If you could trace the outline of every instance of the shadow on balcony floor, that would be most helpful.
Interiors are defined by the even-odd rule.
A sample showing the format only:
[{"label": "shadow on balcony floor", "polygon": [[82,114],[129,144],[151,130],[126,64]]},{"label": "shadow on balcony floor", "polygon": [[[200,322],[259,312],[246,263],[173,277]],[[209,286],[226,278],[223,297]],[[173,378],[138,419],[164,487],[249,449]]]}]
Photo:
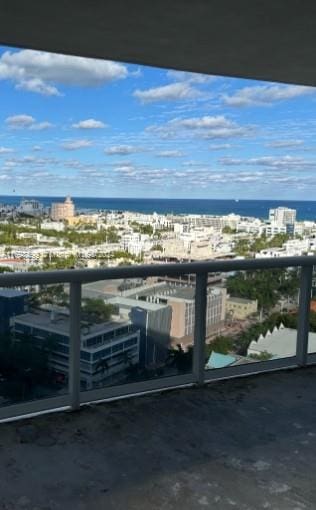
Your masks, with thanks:
[{"label": "shadow on balcony floor", "polygon": [[239,510],[253,509],[292,510],[315,509],[316,505],[316,394],[315,390],[316,368],[299,370],[215,383],[202,389],[187,389],[84,408],[81,412],[57,414],[0,426],[0,509],[48,509],[165,510],[174,509],[187,510],[208,508],[223,510],[235,508]]}]

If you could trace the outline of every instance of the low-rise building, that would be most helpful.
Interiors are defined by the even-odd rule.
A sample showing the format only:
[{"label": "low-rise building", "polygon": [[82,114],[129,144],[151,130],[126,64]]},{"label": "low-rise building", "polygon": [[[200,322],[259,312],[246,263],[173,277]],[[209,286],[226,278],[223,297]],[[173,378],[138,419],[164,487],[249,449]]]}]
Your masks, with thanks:
[{"label": "low-rise building", "polygon": [[24,214],[30,216],[38,216],[42,215],[44,211],[43,204],[36,200],[32,199],[25,199],[23,200],[22,200],[17,208],[17,210],[20,214]]},{"label": "low-rise building", "polygon": [[[251,341],[247,351],[248,356],[252,355],[260,357],[262,355],[270,355],[271,359],[276,358],[282,358],[295,356],[296,354],[297,330],[289,328],[285,328],[282,323],[279,328],[275,326],[272,331],[268,330],[265,336],[261,334],[256,340]],[[310,332],[309,334],[308,349],[308,353],[316,353],[316,333]]]},{"label": "low-rise building", "polygon": [[253,300],[236,297],[229,296],[226,301],[226,315],[231,317],[232,319],[243,320],[252,315],[257,313],[258,309],[258,300]]},{"label": "low-rise building", "polygon": [[41,224],[41,229],[44,230],[55,230],[59,232],[61,232],[65,230],[65,224],[62,222],[58,221],[54,221],[46,220],[48,221],[43,221]]}]

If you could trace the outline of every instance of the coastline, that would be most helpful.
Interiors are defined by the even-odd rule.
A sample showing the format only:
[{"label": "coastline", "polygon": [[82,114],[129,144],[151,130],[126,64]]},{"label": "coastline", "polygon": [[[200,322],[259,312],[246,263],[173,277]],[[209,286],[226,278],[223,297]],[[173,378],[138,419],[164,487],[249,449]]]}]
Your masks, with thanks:
[{"label": "coastline", "polygon": [[[297,210],[297,218],[299,221],[308,220],[312,221],[316,219],[316,201],[276,200],[262,200],[208,199],[165,199],[155,198],[151,199],[143,198],[123,198],[73,197],[73,199],[76,209],[80,211],[127,211],[151,214],[155,212],[159,214],[165,214],[186,215],[192,214],[203,215],[218,215],[237,214],[241,216],[255,217],[261,219],[267,219],[269,209],[280,206],[292,208]],[[29,197],[18,195],[0,195],[0,204],[14,205],[18,205],[23,198],[33,198],[40,201],[46,207],[50,207],[52,202],[56,202],[60,201],[60,197],[54,196],[35,196]]]}]

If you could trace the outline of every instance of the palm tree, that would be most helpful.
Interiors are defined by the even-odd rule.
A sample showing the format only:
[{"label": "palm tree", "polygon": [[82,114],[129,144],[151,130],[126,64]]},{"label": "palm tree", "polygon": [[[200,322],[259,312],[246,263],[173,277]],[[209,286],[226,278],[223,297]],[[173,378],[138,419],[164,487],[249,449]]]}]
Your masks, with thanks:
[{"label": "palm tree", "polygon": [[176,349],[170,350],[166,363],[170,366],[174,366],[177,368],[178,372],[182,373],[190,371],[192,367],[193,351],[193,347],[189,346],[187,352],[182,348],[181,344],[177,344]]}]

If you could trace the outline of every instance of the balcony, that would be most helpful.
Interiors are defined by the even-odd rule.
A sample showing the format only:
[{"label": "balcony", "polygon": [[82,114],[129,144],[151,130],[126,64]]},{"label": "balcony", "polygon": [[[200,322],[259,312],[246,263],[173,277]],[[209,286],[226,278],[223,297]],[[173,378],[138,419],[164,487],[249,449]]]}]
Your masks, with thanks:
[{"label": "balcony", "polygon": [[[9,347],[3,335],[0,420],[8,419],[65,408],[75,410],[86,404],[183,386],[201,386],[206,382],[287,368],[302,367],[315,362],[314,334],[309,332],[309,316],[313,268],[315,257],[241,260],[125,267],[98,270],[68,270],[41,272],[4,274],[0,276],[0,287],[12,289],[9,295],[14,297],[17,290],[34,299],[35,294],[29,290],[44,285],[46,296],[57,291],[62,283],[61,304],[47,307],[43,305],[27,310],[15,311],[10,317],[11,328]],[[246,344],[242,333],[238,345],[230,343],[226,351],[217,347],[218,339],[225,331],[234,336],[234,327],[238,329],[246,321],[233,321],[232,325],[223,320],[225,313],[226,288],[212,287],[212,274],[244,274],[250,272],[287,268],[299,275],[298,288],[293,291],[298,296],[296,329],[285,327],[282,323],[265,329],[265,335],[252,333]],[[106,301],[114,314],[105,320],[91,320],[91,315],[87,315],[87,298],[82,296],[91,293],[90,282],[106,282],[132,278],[138,279],[136,288],[121,290],[114,298],[105,291]],[[180,286],[166,287],[163,282],[165,275],[183,278]],[[262,316],[253,331],[262,331]],[[150,282],[155,278],[161,281],[141,286],[140,281]],[[189,286],[188,281],[194,281],[194,287]],[[49,292],[49,284],[55,284]]]},{"label": "balcony", "polygon": [[315,445],[315,367],[310,367],[303,370],[292,370],[218,382],[199,388],[190,388],[84,408],[78,413],[62,413],[38,417],[27,421],[1,425],[1,503],[3,508],[50,509],[76,508],[81,509],[159,509],[188,510],[199,508],[232,509],[274,509],[287,510],[315,508],[316,494],[313,474],[316,466]]},{"label": "balcony", "polygon": [[[23,333],[31,320],[31,334],[41,342],[46,328],[59,335],[59,349],[53,351],[53,360],[66,375],[63,381],[47,387],[35,382],[36,392],[28,393],[25,379],[18,380],[19,397],[1,399],[0,416],[3,422],[1,468],[6,474],[1,485],[3,508],[102,508],[124,508],[127,500],[129,508],[203,508],[267,508],[294,509],[313,508],[316,497],[310,475],[316,462],[313,452],[315,422],[312,407],[315,399],[312,381],[315,375],[313,345],[309,341],[309,315],[314,257],[290,258],[243,260],[123,267],[99,270],[68,270],[28,273],[9,273],[0,275],[0,287],[25,292],[40,286],[63,284],[69,290],[61,296],[65,306],[49,311],[43,309],[14,315],[16,342],[23,345]],[[280,328],[276,334],[285,340],[286,349],[269,359],[233,355],[234,363],[222,363],[221,357],[206,359],[205,351],[210,311],[209,304],[219,306],[218,296],[212,275],[286,268],[299,272],[297,331]],[[91,282],[106,283],[124,279],[155,279],[160,280],[155,285],[155,303],[141,300],[147,286],[126,289],[110,303],[128,305],[136,291],[140,308],[154,310],[169,306],[158,302],[182,296],[191,311],[193,298],[195,313],[188,323],[193,329],[192,363],[177,370],[174,365],[139,374],[126,369],[126,358],[130,364],[144,340],[140,327],[117,316],[103,324],[86,322],[83,294],[91,292]],[[86,361],[99,352],[105,353],[110,354],[102,371],[88,373]],[[163,280],[175,280],[181,276],[183,284],[179,291],[164,291]],[[34,470],[41,472],[40,482],[34,482]],[[188,280],[195,283],[194,296],[188,286]],[[66,362],[61,363],[62,351],[66,353]],[[251,343],[253,349],[258,348],[259,340]],[[265,341],[272,343],[267,333]],[[29,417],[33,420],[15,421]],[[64,411],[80,410],[71,414]],[[30,369],[25,366],[26,377]],[[65,310],[58,316],[58,309]]]}]

